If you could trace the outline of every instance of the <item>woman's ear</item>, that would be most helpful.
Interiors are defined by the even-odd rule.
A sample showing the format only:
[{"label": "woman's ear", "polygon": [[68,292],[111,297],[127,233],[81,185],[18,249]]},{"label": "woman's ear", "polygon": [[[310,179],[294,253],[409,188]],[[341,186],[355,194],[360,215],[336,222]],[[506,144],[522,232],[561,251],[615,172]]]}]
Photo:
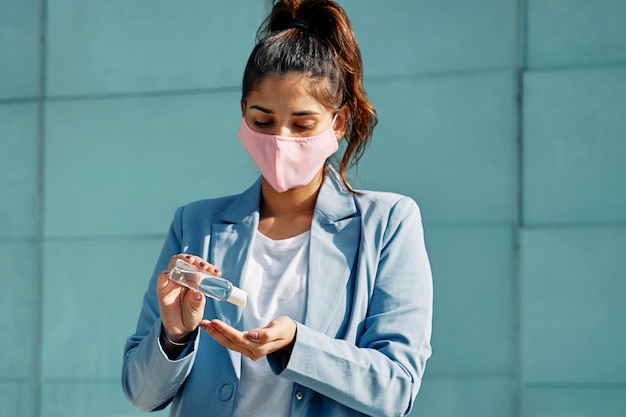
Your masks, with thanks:
[{"label": "woman's ear", "polygon": [[345,135],[348,129],[349,111],[348,107],[344,105],[339,110],[336,117],[333,129],[337,138],[337,140],[341,140]]},{"label": "woman's ear", "polygon": [[245,116],[245,106],[246,106],[244,101],[242,100],[240,103],[242,115],[242,117]]}]

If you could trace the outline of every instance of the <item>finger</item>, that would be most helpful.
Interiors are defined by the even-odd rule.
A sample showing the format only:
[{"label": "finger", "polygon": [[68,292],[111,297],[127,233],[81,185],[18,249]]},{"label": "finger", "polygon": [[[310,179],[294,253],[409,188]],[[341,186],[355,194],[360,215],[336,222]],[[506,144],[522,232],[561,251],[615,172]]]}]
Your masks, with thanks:
[{"label": "finger", "polygon": [[213,330],[231,343],[244,346],[249,345],[249,341],[244,337],[244,333],[239,331],[236,329],[219,320],[216,319],[209,322],[209,329]]},{"label": "finger", "polygon": [[215,340],[223,346],[231,350],[235,351],[252,358],[253,354],[252,350],[250,349],[251,343],[244,339],[240,334],[239,336],[235,334],[236,330],[233,332],[213,322],[206,321],[202,321],[199,326],[204,330]]},{"label": "finger", "polygon": [[181,286],[177,283],[169,279],[170,276],[169,271],[165,270],[160,272],[157,278],[156,287],[157,294],[159,295],[159,298],[163,298],[172,301],[172,297],[177,297],[181,293],[185,292],[186,288]]},{"label": "finger", "polygon": [[200,261],[196,260],[195,266],[200,269],[204,270],[208,272],[212,275],[217,276],[221,275],[221,271],[218,268],[211,264],[205,261],[200,258]]},{"label": "finger", "polygon": [[168,269],[171,270],[175,262],[180,259],[190,264],[194,264],[195,262],[195,256],[189,254],[181,253],[176,255],[172,256],[168,264]]},{"label": "finger", "polygon": [[286,316],[281,316],[271,322],[265,327],[251,330],[246,333],[246,337],[250,340],[256,343],[264,343],[277,342],[286,345],[292,342],[295,337],[297,326],[293,320]]},{"label": "finger", "polygon": [[277,342],[273,342],[262,344],[257,344],[241,338],[233,339],[232,337],[220,332],[220,330],[212,325],[209,325],[206,329],[213,339],[228,349],[238,352],[252,360],[255,361],[265,356],[270,353],[281,349],[284,345],[283,341]]},{"label": "finger", "polygon": [[182,253],[172,257],[167,268],[171,269],[176,261],[176,260],[180,259],[189,264],[193,265],[197,268],[201,270],[205,270],[213,275],[217,276],[221,275],[221,271],[213,265],[205,261],[203,258],[189,254]]},{"label": "finger", "polygon": [[161,290],[165,289],[170,282],[169,277],[169,272],[168,270],[164,270],[159,273],[157,280],[156,286],[157,290]]},{"label": "finger", "polygon": [[[219,320],[213,320],[209,322],[206,322],[207,326],[206,329],[209,334],[221,344],[229,349],[237,351],[249,357],[255,356],[254,351],[258,349],[258,347],[245,337],[245,333],[237,330],[223,322]],[[259,357],[257,353],[255,360]]]}]

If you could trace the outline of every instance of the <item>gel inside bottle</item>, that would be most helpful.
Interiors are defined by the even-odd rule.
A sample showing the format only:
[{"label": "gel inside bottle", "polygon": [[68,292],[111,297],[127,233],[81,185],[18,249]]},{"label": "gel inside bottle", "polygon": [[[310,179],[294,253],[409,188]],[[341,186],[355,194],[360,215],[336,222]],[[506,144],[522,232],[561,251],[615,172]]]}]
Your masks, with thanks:
[{"label": "gel inside bottle", "polygon": [[235,286],[228,280],[220,277],[216,277],[203,270],[201,270],[190,264],[178,258],[169,273],[169,279],[188,288],[198,291],[207,296],[220,301],[226,301],[241,307],[245,307],[247,300],[247,293],[241,289]]}]

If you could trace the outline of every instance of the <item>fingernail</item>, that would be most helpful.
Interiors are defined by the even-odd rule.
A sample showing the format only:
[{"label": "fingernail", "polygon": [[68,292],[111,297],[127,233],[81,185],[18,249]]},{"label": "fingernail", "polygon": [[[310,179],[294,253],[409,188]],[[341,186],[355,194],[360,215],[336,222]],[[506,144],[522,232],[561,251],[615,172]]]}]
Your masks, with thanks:
[{"label": "fingernail", "polygon": [[220,273],[220,270],[218,268],[214,268],[213,271],[213,272],[217,274],[218,273]]},{"label": "fingernail", "polygon": [[247,337],[250,339],[258,339],[259,335],[258,331],[250,331],[247,333]]},{"label": "fingernail", "polygon": [[189,259],[191,259],[191,257],[192,256],[188,255],[184,258]]},{"label": "fingernail", "polygon": [[200,262],[199,265],[200,267],[204,267],[206,264],[204,262]]}]

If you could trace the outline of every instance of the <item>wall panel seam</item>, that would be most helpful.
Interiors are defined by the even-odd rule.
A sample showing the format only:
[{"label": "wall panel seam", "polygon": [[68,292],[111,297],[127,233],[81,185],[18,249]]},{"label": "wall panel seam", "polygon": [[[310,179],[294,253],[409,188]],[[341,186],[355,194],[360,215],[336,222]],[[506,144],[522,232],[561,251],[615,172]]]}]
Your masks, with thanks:
[{"label": "wall panel seam", "polygon": [[206,88],[179,90],[164,90],[156,91],[134,92],[101,93],[85,94],[67,95],[49,96],[45,97],[45,102],[65,102],[107,100],[134,99],[143,98],[177,97],[192,96],[209,96],[214,94],[229,93],[238,93],[242,90],[240,86],[221,86],[223,87]]},{"label": "wall panel seam", "polygon": [[34,341],[32,371],[31,403],[33,416],[38,417],[42,415],[42,402],[43,348],[43,286],[43,261],[44,257],[43,250],[44,217],[45,207],[44,185],[45,175],[44,167],[45,155],[45,118],[46,62],[47,0],[39,0],[39,86],[37,120],[37,133],[38,137],[37,156],[37,207],[36,236],[37,240],[36,249],[35,295],[33,333]]},{"label": "wall panel seam", "polygon": [[515,362],[513,366],[515,377],[515,393],[514,397],[515,405],[515,415],[519,417],[523,415],[522,387],[522,353],[521,349],[522,337],[522,322],[521,275],[521,231],[523,223],[523,198],[524,194],[523,173],[523,106],[524,102],[523,91],[523,82],[528,53],[528,38],[527,34],[528,20],[528,9],[527,0],[517,0],[516,33],[516,100],[515,104],[516,116],[516,142],[515,146],[516,152],[516,203],[514,216],[516,220],[513,232],[513,266],[512,270],[513,280],[513,297],[515,328],[513,341]]}]

